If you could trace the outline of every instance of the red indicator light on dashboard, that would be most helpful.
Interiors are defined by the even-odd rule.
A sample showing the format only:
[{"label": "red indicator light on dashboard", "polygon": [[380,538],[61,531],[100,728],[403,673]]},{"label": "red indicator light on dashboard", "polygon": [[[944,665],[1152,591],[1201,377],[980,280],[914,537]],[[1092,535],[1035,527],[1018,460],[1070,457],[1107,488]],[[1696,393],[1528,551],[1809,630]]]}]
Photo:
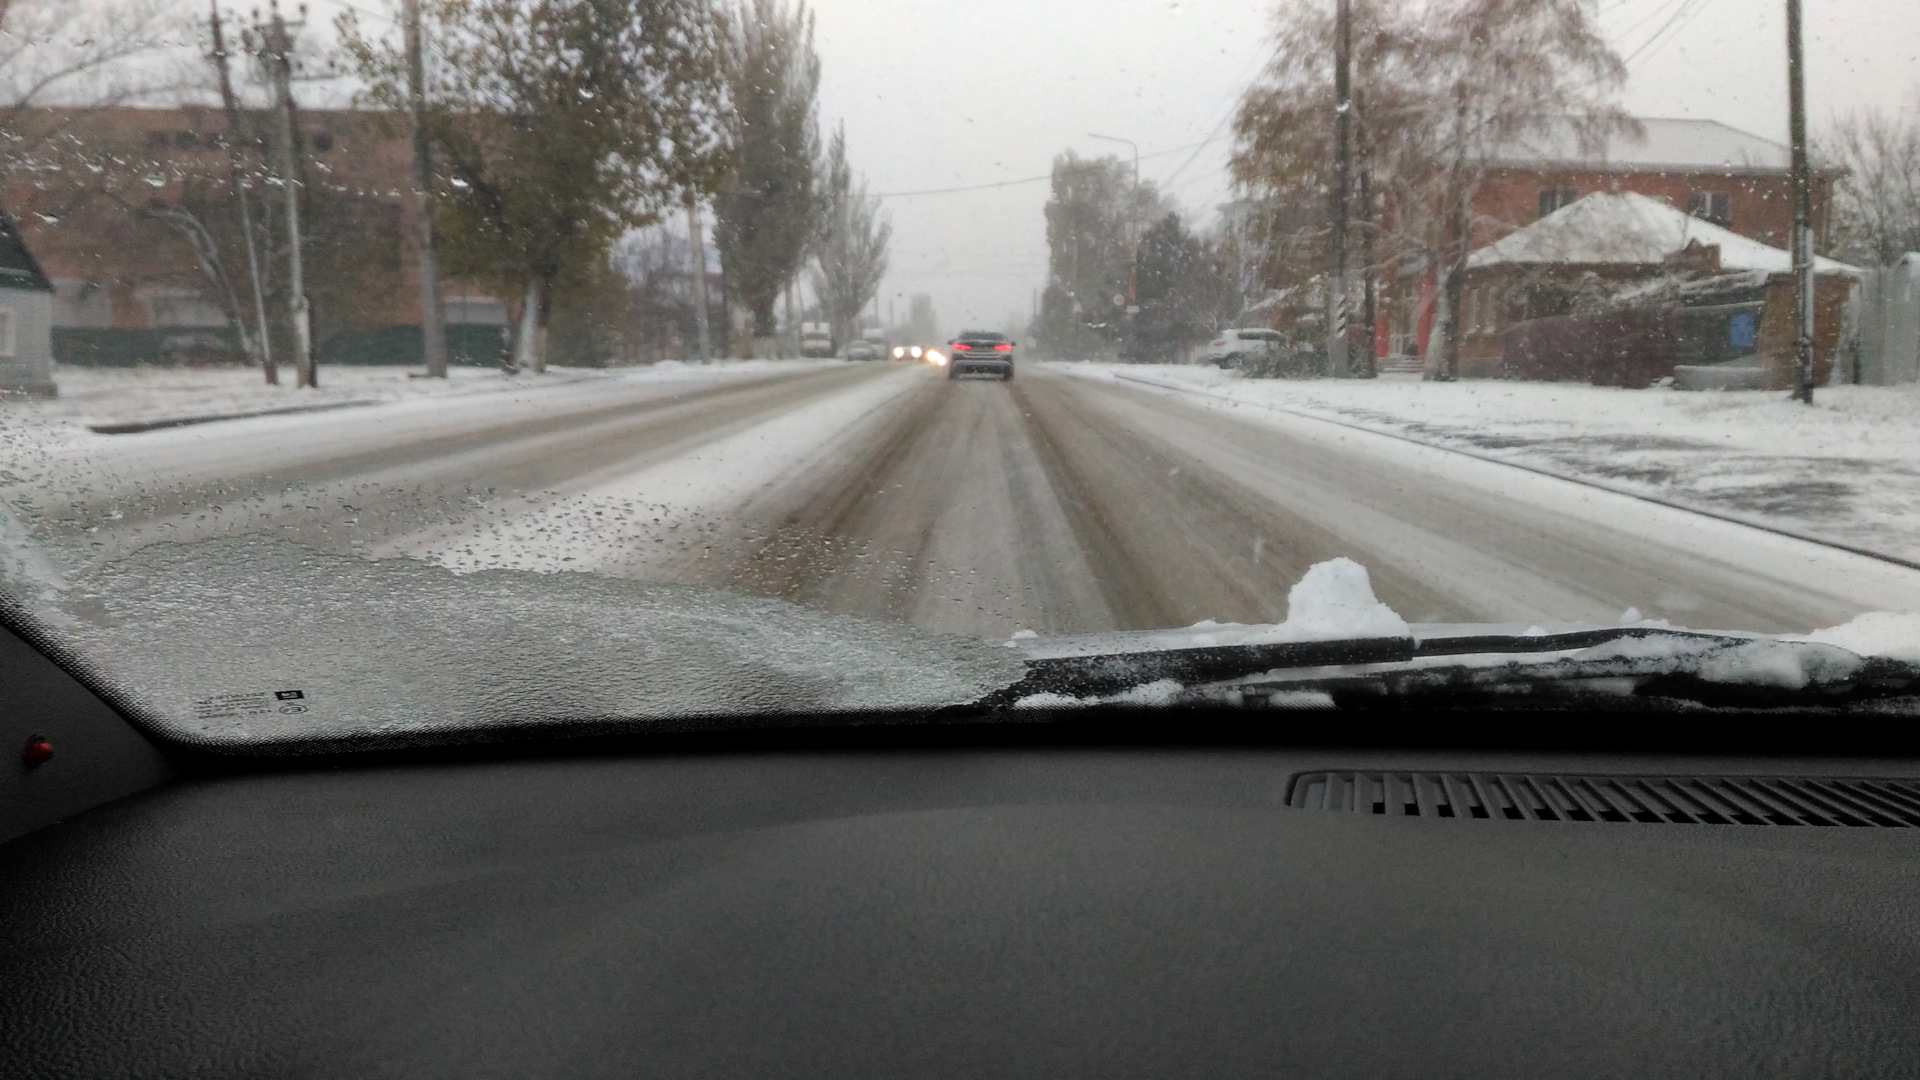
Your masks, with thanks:
[{"label": "red indicator light on dashboard", "polygon": [[52,759],[54,755],[54,748],[45,738],[36,735],[28,739],[22,753],[22,760],[25,767],[31,769],[43,764]]}]

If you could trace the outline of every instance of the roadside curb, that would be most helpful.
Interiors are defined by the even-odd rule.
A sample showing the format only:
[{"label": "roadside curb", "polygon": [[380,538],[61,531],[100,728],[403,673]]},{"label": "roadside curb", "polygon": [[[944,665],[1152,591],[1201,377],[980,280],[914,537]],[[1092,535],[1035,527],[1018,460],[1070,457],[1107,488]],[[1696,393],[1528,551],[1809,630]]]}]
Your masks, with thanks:
[{"label": "roadside curb", "polygon": [[113,435],[138,433],[156,430],[232,420],[269,416],[319,412],[381,404],[377,398],[273,408],[232,413],[209,414],[138,421],[91,423],[85,425],[88,430],[97,434]]},{"label": "roadside curb", "polygon": [[1417,438],[1398,431],[1271,403],[1236,400],[1207,390],[1114,371],[1107,372],[1115,379],[1238,405],[1244,405],[1392,439],[1564,481],[1676,510],[1730,523],[1920,571],[1920,559],[1910,559],[1789,528],[1740,514],[1675,501],[1612,483],[1553,468],[1512,461],[1478,451]]},{"label": "roadside curb", "polygon": [[[368,398],[227,412],[156,418],[148,420],[84,422],[85,429],[95,434],[110,435],[130,434],[232,420],[320,412],[349,408],[399,404],[421,400],[457,401],[501,393],[566,387],[619,379],[621,369],[551,369],[538,382],[512,382],[460,387],[437,395]],[[707,370],[706,366],[689,365],[689,370]],[[425,378],[409,371],[408,379]]]}]

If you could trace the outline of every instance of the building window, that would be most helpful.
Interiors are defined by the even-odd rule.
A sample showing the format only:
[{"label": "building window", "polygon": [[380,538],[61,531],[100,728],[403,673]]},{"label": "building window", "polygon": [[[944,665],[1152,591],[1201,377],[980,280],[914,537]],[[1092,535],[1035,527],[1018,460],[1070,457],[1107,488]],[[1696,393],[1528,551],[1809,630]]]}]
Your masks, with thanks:
[{"label": "building window", "polygon": [[1577,201],[1580,196],[1577,188],[1567,187],[1540,189],[1538,200],[1539,216],[1543,218]]},{"label": "building window", "polygon": [[1731,226],[1730,195],[1725,192],[1694,192],[1689,196],[1688,213],[1693,216],[1723,227]]},{"label": "building window", "polygon": [[334,135],[328,131],[319,131],[314,133],[312,140],[313,148],[318,152],[327,152],[332,150],[334,146]]},{"label": "building window", "polygon": [[10,308],[0,308],[0,357],[12,358],[17,357],[16,312]]}]

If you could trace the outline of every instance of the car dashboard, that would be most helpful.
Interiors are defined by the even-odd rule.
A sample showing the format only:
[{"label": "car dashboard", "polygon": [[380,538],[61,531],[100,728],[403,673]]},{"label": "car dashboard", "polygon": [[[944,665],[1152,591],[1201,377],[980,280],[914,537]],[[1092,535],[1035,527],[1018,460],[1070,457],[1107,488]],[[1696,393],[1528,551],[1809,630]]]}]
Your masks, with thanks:
[{"label": "car dashboard", "polygon": [[[112,714],[9,640],[4,714],[57,748],[29,780],[91,763],[106,781],[0,849],[0,916],[6,920],[0,1073],[10,1076],[1501,1076],[1900,1075],[1920,1066],[1920,770],[1907,747],[1750,740],[1763,751],[1736,758],[1701,751],[1738,728],[1682,740],[1563,714],[1559,727],[1435,730],[1418,717],[1264,710],[1252,716],[1104,712],[971,723],[829,724],[775,731],[558,738],[305,756],[199,754],[106,732]],[[1780,811],[1711,823],[1685,809],[1712,790]],[[36,791],[15,783],[14,825]]]}]

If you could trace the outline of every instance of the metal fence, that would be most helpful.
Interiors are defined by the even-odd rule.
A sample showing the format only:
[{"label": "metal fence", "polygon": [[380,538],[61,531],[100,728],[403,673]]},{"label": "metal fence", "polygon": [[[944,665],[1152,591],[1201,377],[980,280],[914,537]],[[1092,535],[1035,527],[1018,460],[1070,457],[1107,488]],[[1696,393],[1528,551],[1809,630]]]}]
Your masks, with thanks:
[{"label": "metal fence", "polygon": [[1858,291],[1854,310],[1856,382],[1880,385],[1920,381],[1920,253],[1908,253],[1892,266],[1865,272]]}]

